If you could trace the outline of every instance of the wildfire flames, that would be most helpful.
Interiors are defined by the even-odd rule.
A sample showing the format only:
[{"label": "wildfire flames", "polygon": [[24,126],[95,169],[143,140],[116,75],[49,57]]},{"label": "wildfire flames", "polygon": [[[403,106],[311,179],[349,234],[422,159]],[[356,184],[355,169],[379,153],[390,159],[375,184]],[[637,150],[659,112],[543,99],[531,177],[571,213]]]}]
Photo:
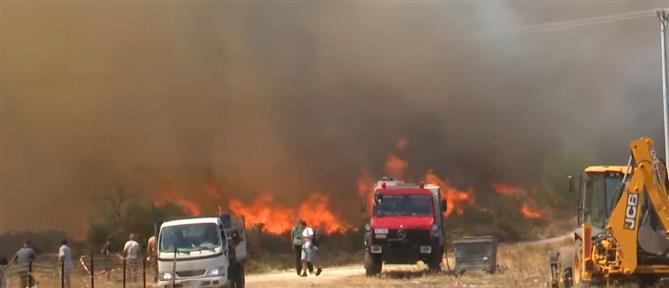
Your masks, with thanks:
[{"label": "wildfire flames", "polygon": [[173,186],[169,186],[163,190],[158,198],[154,199],[153,204],[158,207],[163,206],[168,202],[171,202],[179,205],[185,209],[189,214],[197,216],[201,215],[201,210],[200,206],[196,202],[182,198],[177,195],[176,191]]},{"label": "wildfire flames", "polygon": [[400,158],[394,154],[390,154],[387,158],[385,164],[385,172],[390,176],[396,179],[402,179],[408,166],[408,161]]},{"label": "wildfire flames", "polygon": [[442,197],[445,197],[447,204],[447,210],[443,213],[448,216],[455,211],[457,215],[462,215],[465,207],[468,206],[475,206],[476,202],[473,194],[471,189],[464,191],[458,189],[454,187],[449,184],[448,179],[442,179],[437,176],[431,168],[425,175],[425,182],[438,185],[440,188],[442,193]]},{"label": "wildfire flames", "polygon": [[297,210],[285,207],[275,202],[270,194],[265,194],[258,197],[249,205],[245,205],[241,201],[234,199],[230,201],[230,210],[237,215],[244,215],[247,227],[259,227],[265,232],[273,234],[282,234],[290,231],[298,218],[303,219],[310,227],[316,227],[328,234],[342,232],[349,227],[342,223],[329,208],[329,197],[319,193],[315,193],[308,196],[306,200],[302,203]]},{"label": "wildfire flames", "polygon": [[548,213],[536,209],[536,205],[532,199],[529,196],[525,189],[507,184],[501,183],[493,183],[491,185],[495,191],[497,193],[501,195],[518,197],[523,199],[523,203],[519,210],[521,216],[527,219],[542,219],[547,217]]}]

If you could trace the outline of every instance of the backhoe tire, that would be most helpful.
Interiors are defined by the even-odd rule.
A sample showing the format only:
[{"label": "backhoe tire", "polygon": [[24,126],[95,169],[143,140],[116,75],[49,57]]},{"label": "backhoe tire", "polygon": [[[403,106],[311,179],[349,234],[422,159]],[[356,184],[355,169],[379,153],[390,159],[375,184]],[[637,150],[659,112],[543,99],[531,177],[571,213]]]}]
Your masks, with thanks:
[{"label": "backhoe tire", "polygon": [[366,276],[370,277],[376,275],[380,273],[382,269],[382,262],[381,255],[377,255],[366,252],[365,254],[364,263],[364,267],[366,272]]},{"label": "backhoe tire", "polygon": [[235,288],[244,288],[245,286],[245,273],[243,264],[237,263],[232,263],[231,266],[229,277],[230,277],[230,287]]},{"label": "backhoe tire", "polygon": [[560,287],[569,288],[574,287],[574,283],[573,279],[574,273],[575,251],[575,247],[561,247],[559,250],[558,261],[559,265],[558,266],[561,279],[559,280]]}]

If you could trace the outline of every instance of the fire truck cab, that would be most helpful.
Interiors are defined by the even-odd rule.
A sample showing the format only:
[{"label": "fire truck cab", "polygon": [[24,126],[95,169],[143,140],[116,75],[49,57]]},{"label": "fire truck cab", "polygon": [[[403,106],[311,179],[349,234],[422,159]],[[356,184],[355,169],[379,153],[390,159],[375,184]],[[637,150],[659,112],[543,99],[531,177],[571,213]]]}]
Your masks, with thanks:
[{"label": "fire truck cab", "polygon": [[367,276],[372,276],[381,272],[383,263],[388,264],[414,264],[419,261],[426,263],[431,271],[440,271],[444,249],[444,232],[442,212],[446,210],[446,202],[442,200],[438,186],[429,184],[414,184],[389,178],[384,178],[376,183],[373,195],[371,213],[369,223],[365,225],[365,268]]}]

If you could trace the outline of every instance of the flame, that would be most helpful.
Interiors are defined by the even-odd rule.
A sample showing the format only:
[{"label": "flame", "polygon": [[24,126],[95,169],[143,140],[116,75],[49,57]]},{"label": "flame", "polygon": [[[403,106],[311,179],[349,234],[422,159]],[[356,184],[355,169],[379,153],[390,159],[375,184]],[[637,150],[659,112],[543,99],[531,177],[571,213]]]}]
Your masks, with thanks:
[{"label": "flame", "polygon": [[532,207],[533,205],[531,200],[527,200],[529,201],[524,202],[520,210],[521,215],[525,218],[530,219],[540,219],[545,218],[547,214],[543,212],[536,210]]},{"label": "flame", "polygon": [[268,194],[263,194],[254,199],[250,206],[245,206],[241,201],[234,199],[231,200],[229,206],[233,214],[244,216],[247,227],[252,227],[261,225],[262,230],[272,234],[281,234],[291,229],[296,219],[294,211],[274,203],[272,195]]},{"label": "flame", "polygon": [[505,195],[506,196],[517,195],[522,193],[524,189],[518,187],[503,183],[492,183],[491,185],[495,191],[499,194]]},{"label": "flame", "polygon": [[158,198],[154,199],[153,204],[158,207],[163,206],[167,203],[170,202],[177,204],[183,207],[186,211],[188,213],[192,215],[197,216],[201,215],[201,209],[199,205],[193,201],[185,199],[177,195],[175,188],[171,186],[167,186],[160,194]]},{"label": "flame", "polygon": [[475,199],[471,188],[466,191],[460,190],[450,185],[448,179],[440,179],[431,169],[427,171],[425,178],[425,182],[435,184],[439,186],[442,192],[442,197],[445,197],[447,204],[447,209],[444,213],[446,217],[455,211],[457,215],[462,215],[463,211],[466,206],[473,206],[477,207]]},{"label": "flame", "polygon": [[372,205],[372,197],[374,190],[375,183],[369,175],[366,169],[363,169],[356,182],[358,193],[361,198],[366,201],[368,211],[371,211]]},{"label": "flame", "polygon": [[331,234],[337,232],[342,232],[345,230],[345,226],[341,224],[337,218],[329,209],[329,198],[326,196],[319,193],[314,193],[309,196],[306,201],[301,204],[299,210],[299,217],[312,227],[319,227],[328,234]]},{"label": "flame", "polygon": [[388,175],[393,177],[396,179],[402,179],[408,166],[408,161],[400,158],[394,154],[389,154],[386,160],[385,165],[385,171]]},{"label": "flame", "polygon": [[265,232],[277,235],[290,231],[299,217],[305,221],[310,227],[314,227],[328,234],[345,231],[349,227],[341,222],[335,214],[329,209],[329,198],[323,194],[317,193],[313,193],[307,197],[305,201],[299,205],[298,210],[287,208],[275,202],[271,194],[263,194],[254,199],[250,205],[245,205],[241,201],[234,199],[230,201],[229,207],[233,214],[244,215],[247,227],[259,227]]},{"label": "flame", "polygon": [[399,139],[396,145],[397,148],[401,151],[405,151],[408,145],[408,140],[406,138],[402,138],[400,139]]}]

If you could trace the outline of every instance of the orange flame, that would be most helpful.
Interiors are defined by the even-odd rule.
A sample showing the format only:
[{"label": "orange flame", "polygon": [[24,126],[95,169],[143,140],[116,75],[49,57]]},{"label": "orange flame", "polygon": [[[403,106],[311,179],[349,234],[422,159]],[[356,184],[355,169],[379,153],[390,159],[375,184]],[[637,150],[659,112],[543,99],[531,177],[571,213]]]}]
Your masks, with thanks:
[{"label": "orange flame", "polygon": [[168,186],[161,192],[158,198],[154,199],[153,204],[158,207],[163,206],[167,203],[171,202],[181,206],[186,210],[186,212],[192,215],[197,216],[201,215],[201,209],[199,205],[193,201],[185,199],[177,195],[176,191],[173,186]]},{"label": "orange flame", "polygon": [[372,197],[374,190],[375,183],[369,175],[366,169],[363,169],[356,182],[358,193],[362,199],[366,201],[367,209],[371,211],[372,205]]},{"label": "orange flame", "polygon": [[222,194],[219,190],[217,186],[213,184],[207,184],[205,185],[204,185],[203,189],[206,195],[213,199],[218,200],[222,198]]},{"label": "orange flame", "polygon": [[527,201],[525,202],[524,202],[520,210],[521,215],[525,218],[530,219],[540,219],[545,217],[546,213],[537,210],[533,208],[532,207],[531,201]]},{"label": "orange flame", "polygon": [[329,209],[329,198],[326,196],[319,193],[314,193],[309,196],[306,201],[301,204],[299,210],[299,217],[312,227],[319,227],[328,234],[331,234],[337,232],[342,232],[345,230],[345,226],[341,224],[337,218]]},{"label": "orange flame", "polygon": [[229,207],[233,214],[245,216],[246,224],[248,228],[259,226],[265,232],[278,235],[290,231],[299,217],[305,221],[310,227],[314,227],[323,231],[328,234],[342,232],[349,227],[342,223],[329,208],[329,198],[319,193],[315,193],[308,196],[305,201],[301,203],[297,212],[293,209],[287,208],[275,202],[270,194],[264,194],[258,197],[249,205],[244,205],[241,201],[234,199],[230,201]]},{"label": "orange flame", "polygon": [[388,175],[393,177],[396,179],[402,179],[408,166],[408,161],[404,160],[393,154],[389,154],[386,160],[385,165],[385,171]]},{"label": "orange flame", "polygon": [[439,186],[442,192],[442,197],[445,197],[447,204],[447,210],[444,212],[445,216],[449,216],[454,210],[458,215],[462,215],[465,207],[469,205],[470,206],[476,206],[476,202],[471,187],[469,190],[465,191],[460,190],[450,185],[448,179],[440,179],[430,168],[425,176],[425,182],[435,184]]},{"label": "orange flame", "polygon": [[491,185],[495,191],[499,194],[505,195],[506,196],[517,195],[523,192],[522,188],[503,183],[492,183]]}]

